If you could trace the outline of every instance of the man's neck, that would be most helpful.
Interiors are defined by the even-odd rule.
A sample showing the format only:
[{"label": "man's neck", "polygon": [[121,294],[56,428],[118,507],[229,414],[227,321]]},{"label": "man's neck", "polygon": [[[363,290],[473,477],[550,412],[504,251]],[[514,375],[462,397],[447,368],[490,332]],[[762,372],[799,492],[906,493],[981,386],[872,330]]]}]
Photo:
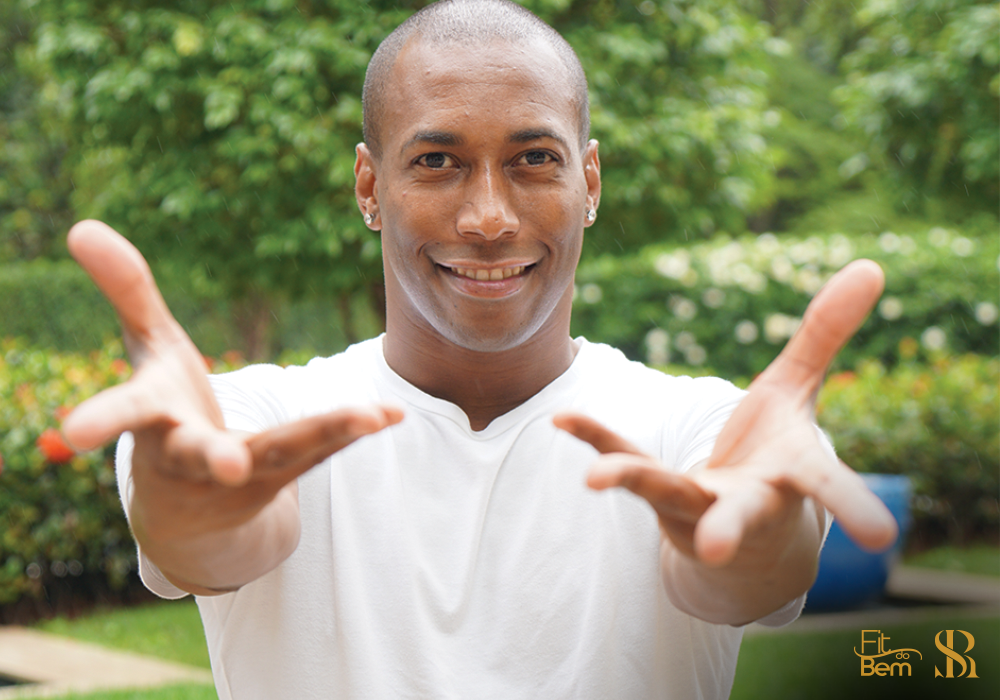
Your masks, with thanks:
[{"label": "man's neck", "polygon": [[511,349],[494,352],[478,352],[458,346],[439,335],[421,334],[419,342],[410,342],[405,332],[395,331],[389,322],[384,342],[384,352],[387,363],[402,378],[426,393],[455,404],[465,412],[474,431],[482,430],[496,418],[521,405],[566,371],[572,363],[578,348],[570,337],[566,327],[555,329],[544,328],[525,342]]}]

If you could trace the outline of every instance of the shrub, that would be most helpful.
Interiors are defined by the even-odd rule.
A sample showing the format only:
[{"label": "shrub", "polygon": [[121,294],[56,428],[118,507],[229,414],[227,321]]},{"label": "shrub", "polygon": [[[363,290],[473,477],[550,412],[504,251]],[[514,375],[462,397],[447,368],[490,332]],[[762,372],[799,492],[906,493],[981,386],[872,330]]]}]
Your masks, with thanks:
[{"label": "shrub", "polygon": [[976,538],[995,537],[1000,525],[1000,433],[1000,360],[969,355],[958,357],[940,357],[928,366],[905,361],[889,371],[879,362],[863,361],[856,370],[830,375],[819,397],[817,414],[820,423],[831,435],[841,458],[858,471],[904,474],[911,476],[913,487],[914,540],[926,545],[946,540],[952,544],[962,544]]},{"label": "shrub", "polygon": [[[0,607],[28,598],[44,602],[43,609],[61,608],[60,595],[74,596],[71,606],[124,589],[135,582],[136,552],[118,496],[114,466],[114,443],[91,453],[76,454],[64,441],[57,427],[70,409],[99,391],[123,381],[131,373],[120,342],[115,341],[87,354],[62,354],[30,348],[10,339],[0,341],[0,530]],[[219,371],[228,371],[243,362],[238,354],[227,355],[218,361],[206,357],[206,363]]]},{"label": "shrub", "polygon": [[869,257],[883,265],[887,279],[886,291],[877,309],[837,359],[837,367],[850,368],[867,356],[892,366],[902,355],[930,360],[943,352],[997,355],[998,240],[996,236],[968,237],[938,227],[919,234],[901,235],[892,232],[854,238],[838,235],[780,239],[770,234],[733,240],[722,236],[709,243],[680,247],[652,246],[635,255],[621,258],[603,257],[584,263],[578,271],[573,333],[617,346],[632,358],[662,365],[670,361],[710,367],[726,378],[750,377],[762,370],[777,354],[793,331],[810,299],[830,275],[853,258]]},{"label": "shrub", "polygon": [[0,604],[10,603],[23,596],[41,597],[56,579],[85,576],[103,580],[113,591],[122,587],[135,564],[135,551],[118,498],[113,463],[114,445],[86,454],[74,454],[63,441],[56,426],[70,408],[101,389],[121,381],[129,372],[119,343],[88,355],[61,355],[25,348],[11,341],[1,341],[0,352],[0,450],[5,464],[0,486]]}]

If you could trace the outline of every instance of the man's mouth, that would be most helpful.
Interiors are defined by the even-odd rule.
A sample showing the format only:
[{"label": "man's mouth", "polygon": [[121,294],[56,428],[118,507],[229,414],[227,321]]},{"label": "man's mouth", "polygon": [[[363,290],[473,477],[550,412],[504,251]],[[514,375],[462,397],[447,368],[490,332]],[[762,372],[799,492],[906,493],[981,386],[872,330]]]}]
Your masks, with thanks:
[{"label": "man's mouth", "polygon": [[524,265],[471,268],[441,265],[455,275],[478,281],[499,281],[521,275],[527,270],[533,267],[533,265]]}]

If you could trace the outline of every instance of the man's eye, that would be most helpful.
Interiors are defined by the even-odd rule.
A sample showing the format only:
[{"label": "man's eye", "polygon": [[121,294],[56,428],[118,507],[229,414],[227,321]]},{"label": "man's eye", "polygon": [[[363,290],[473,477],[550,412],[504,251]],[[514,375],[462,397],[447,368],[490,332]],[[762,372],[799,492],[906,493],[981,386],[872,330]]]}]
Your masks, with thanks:
[{"label": "man's eye", "polygon": [[434,169],[439,169],[453,166],[453,161],[451,157],[443,153],[430,153],[422,156],[417,161],[426,167]]},{"label": "man's eye", "polygon": [[548,153],[543,151],[531,151],[521,156],[519,161],[526,165],[533,166],[545,165],[547,163],[553,160],[552,156]]}]

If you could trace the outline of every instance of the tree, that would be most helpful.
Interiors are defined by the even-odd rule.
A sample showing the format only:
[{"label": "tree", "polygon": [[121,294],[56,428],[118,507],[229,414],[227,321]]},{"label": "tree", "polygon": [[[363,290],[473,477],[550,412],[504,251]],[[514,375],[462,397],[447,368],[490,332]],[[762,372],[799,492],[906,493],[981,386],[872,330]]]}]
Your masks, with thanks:
[{"label": "tree", "polygon": [[975,207],[995,213],[1000,193],[1000,100],[1000,9],[995,2],[976,0],[881,0],[860,5],[855,18],[866,34],[841,62],[848,82],[836,92],[846,117],[872,139],[874,147],[898,162],[901,177],[925,192],[949,195]]},{"label": "tree", "polygon": [[40,85],[26,71],[24,48],[28,45],[33,23],[17,4],[0,4],[0,263],[16,260],[29,260],[39,257],[58,257],[66,251],[59,241],[70,223],[69,196],[72,184],[60,167],[65,145],[59,129],[39,128],[42,116],[35,98]]},{"label": "tree", "polygon": [[[354,146],[361,138],[361,87],[367,61],[381,39],[422,3],[268,0],[236,2],[60,0],[20,0],[37,22],[30,59],[43,86],[39,96],[47,114],[56,115],[70,147],[65,160],[75,184],[72,203],[78,216],[101,217],[130,236],[161,272],[187,275],[196,291],[241,301],[250,356],[263,355],[271,301],[278,296],[347,298],[359,292],[379,300],[379,240],[363,226],[352,197]],[[526,4],[558,28],[577,49],[591,80],[594,136],[602,140],[606,186],[599,233],[588,238],[590,250],[618,250],[657,240],[708,235],[719,228],[741,231],[748,211],[768,196],[771,178],[762,131],[765,25],[747,18],[732,0],[629,3],[615,0],[533,0]]]}]

